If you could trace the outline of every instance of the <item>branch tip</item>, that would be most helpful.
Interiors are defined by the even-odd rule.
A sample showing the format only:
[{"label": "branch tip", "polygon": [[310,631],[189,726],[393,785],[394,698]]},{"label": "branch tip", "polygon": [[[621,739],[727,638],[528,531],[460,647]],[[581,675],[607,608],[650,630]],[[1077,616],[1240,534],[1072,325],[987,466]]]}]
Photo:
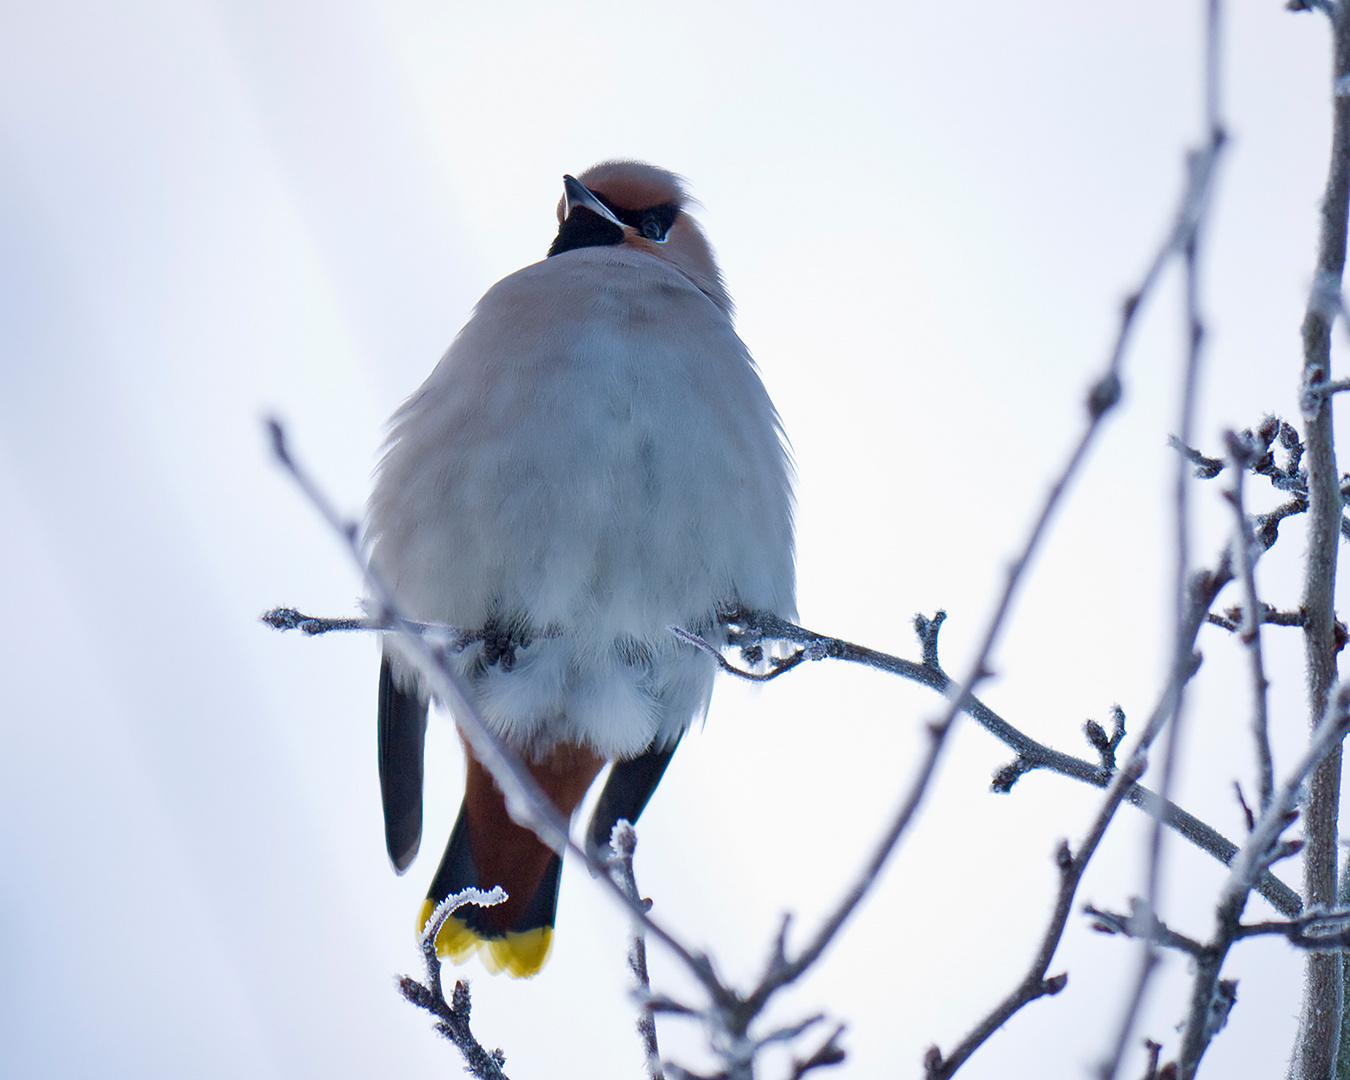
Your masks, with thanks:
[{"label": "branch tip", "polygon": [[996,771],[991,779],[991,792],[1001,794],[1007,794],[1021,777],[1034,769],[1035,765],[1024,756],[1020,756]]},{"label": "branch tip", "polygon": [[272,452],[279,462],[289,469],[293,468],[293,463],[288,451],[284,427],[280,420],[273,416],[269,416],[264,420]]},{"label": "branch tip", "polygon": [[941,627],[947,616],[945,610],[939,609],[930,620],[921,613],[915,615],[913,622],[916,633],[921,643],[923,665],[933,670],[940,670],[938,655],[938,638]]},{"label": "branch tip", "polygon": [[1055,853],[1055,861],[1056,865],[1062,872],[1070,869],[1074,863],[1073,854],[1067,839],[1061,839]]}]

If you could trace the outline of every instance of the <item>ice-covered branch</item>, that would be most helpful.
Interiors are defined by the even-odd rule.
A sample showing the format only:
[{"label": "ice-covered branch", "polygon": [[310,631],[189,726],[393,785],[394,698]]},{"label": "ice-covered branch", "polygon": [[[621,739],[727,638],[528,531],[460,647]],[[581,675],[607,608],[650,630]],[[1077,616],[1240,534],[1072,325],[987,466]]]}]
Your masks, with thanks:
[{"label": "ice-covered branch", "polygon": [[456,1046],[464,1058],[466,1071],[478,1080],[508,1080],[504,1071],[505,1055],[500,1049],[486,1050],[472,1033],[470,1025],[471,1005],[468,982],[457,981],[449,1003],[444,997],[440,961],[435,944],[436,936],[447,918],[457,909],[467,904],[490,906],[506,901],[506,894],[498,887],[486,892],[476,889],[467,889],[448,897],[438,905],[417,940],[426,968],[426,983],[421,983],[408,976],[401,976],[396,983],[400,992],[410,1002],[437,1016],[436,1030]]}]

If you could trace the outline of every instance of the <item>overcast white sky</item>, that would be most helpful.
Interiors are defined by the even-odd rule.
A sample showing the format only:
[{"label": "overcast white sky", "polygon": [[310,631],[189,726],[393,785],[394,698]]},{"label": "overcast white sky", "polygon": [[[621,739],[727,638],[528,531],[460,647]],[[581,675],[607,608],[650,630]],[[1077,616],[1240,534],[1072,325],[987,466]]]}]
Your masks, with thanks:
[{"label": "overcast white sky", "polygon": [[[341,506],[361,507],[386,417],[423,379],[488,285],[547,250],[562,176],[612,155],[644,158],[687,175],[799,462],[800,611],[807,625],[914,657],[911,614],[947,608],[943,657],[958,672],[1047,478],[1068,447],[1124,297],[1162,234],[1199,126],[1200,2],[720,4],[173,1],[105,4],[8,1],[0,44],[0,570],[7,600],[0,681],[0,1075],[17,1078],[452,1076],[460,1062],[392,988],[393,973],[417,970],[411,924],[460,797],[458,753],[446,720],[432,724],[425,852],[403,880],[389,870],[381,838],[374,752],[375,647],[371,640],[277,636],[256,615],[281,602],[334,616],[352,611],[361,586],[335,543],[266,458],[259,418],[274,410]],[[786,908],[809,927],[860,862],[909,774],[934,697],[872,673],[819,664],[761,690],[721,684],[704,732],[687,739],[642,825],[638,876],[661,916],[748,979]],[[928,1044],[949,1048],[1020,977],[1049,910],[1057,839],[1082,837],[1098,796],[1053,776],[1028,776],[1009,797],[987,793],[990,773],[1010,755],[966,722],[921,820],[845,937],[775,1015],[790,1020],[820,1009],[849,1023],[845,1077],[914,1076]],[[1165,659],[1170,525],[1165,514],[1182,333],[1174,275],[1147,313],[1127,368],[1126,395],[1019,603],[985,698],[1042,741],[1082,754],[1081,722],[1119,702],[1136,724],[1153,705]],[[1286,14],[1278,0],[1241,0],[1226,14],[1224,108],[1232,134],[1204,256],[1208,343],[1200,440],[1295,407],[1299,337],[1329,139],[1328,34],[1320,16]],[[566,874],[553,961],[537,980],[511,983],[470,967],[482,1040],[502,1047],[515,1078],[637,1077],[641,1058],[624,992],[624,921],[581,871]],[[1053,969],[1071,973],[1065,993],[1027,1008],[966,1067],[966,1077],[1078,1076],[1104,1052],[1134,953],[1075,920]],[[1242,828],[1230,784],[1253,784],[1241,661],[1218,631],[1204,636],[1180,800],[1232,836]],[[1213,1076],[1276,1075],[1294,1030],[1299,964],[1286,948],[1263,941],[1233,954],[1239,1004],[1206,1065]],[[1082,899],[1119,907],[1138,889],[1142,819],[1126,809],[1083,886]],[[1202,936],[1220,869],[1176,842],[1164,916]],[[1303,730],[1298,642],[1270,631],[1278,762],[1288,766]],[[1187,972],[1169,960],[1140,1030],[1174,1048]],[[1275,603],[1296,604],[1300,529],[1291,525],[1260,581]],[[1227,520],[1216,491],[1201,491],[1200,554],[1215,552]],[[691,1055],[699,1035],[666,1024],[669,1051]],[[669,959],[653,954],[658,987],[686,985]]]}]

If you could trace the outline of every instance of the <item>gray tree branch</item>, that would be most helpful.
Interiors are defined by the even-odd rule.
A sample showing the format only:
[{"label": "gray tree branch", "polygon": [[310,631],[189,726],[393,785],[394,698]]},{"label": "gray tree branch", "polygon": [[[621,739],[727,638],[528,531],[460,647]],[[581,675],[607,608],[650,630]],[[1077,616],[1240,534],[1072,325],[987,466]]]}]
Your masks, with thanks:
[{"label": "gray tree branch", "polygon": [[[1326,712],[1329,691],[1337,675],[1337,639],[1333,597],[1342,511],[1332,423],[1333,395],[1306,392],[1303,397],[1309,501],[1309,534],[1302,601],[1310,714],[1314,722]],[[1346,254],[1347,211],[1350,200],[1350,99],[1344,91],[1350,72],[1350,6],[1340,2],[1329,9],[1333,43],[1333,132],[1328,175],[1322,202],[1316,272],[1302,328],[1303,348],[1302,385],[1305,389],[1331,382],[1330,334],[1339,305]],[[1322,1080],[1336,1073],[1341,1024],[1343,967],[1340,957],[1314,954],[1307,958],[1299,1031],[1290,1070],[1292,1080]],[[1336,901],[1341,755],[1339,745],[1325,756],[1311,779],[1306,812],[1307,848],[1304,861],[1304,901],[1310,906],[1332,906]]]}]

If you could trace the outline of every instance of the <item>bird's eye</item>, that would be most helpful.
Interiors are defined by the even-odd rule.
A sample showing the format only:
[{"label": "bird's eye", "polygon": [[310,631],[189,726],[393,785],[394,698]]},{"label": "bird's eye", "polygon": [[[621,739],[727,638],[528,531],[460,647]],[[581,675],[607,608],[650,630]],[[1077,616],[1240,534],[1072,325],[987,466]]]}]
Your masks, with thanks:
[{"label": "bird's eye", "polygon": [[669,232],[680,212],[678,206],[671,204],[662,204],[639,210],[614,209],[615,216],[625,225],[631,228],[640,236],[649,241],[661,243],[666,241]]}]

